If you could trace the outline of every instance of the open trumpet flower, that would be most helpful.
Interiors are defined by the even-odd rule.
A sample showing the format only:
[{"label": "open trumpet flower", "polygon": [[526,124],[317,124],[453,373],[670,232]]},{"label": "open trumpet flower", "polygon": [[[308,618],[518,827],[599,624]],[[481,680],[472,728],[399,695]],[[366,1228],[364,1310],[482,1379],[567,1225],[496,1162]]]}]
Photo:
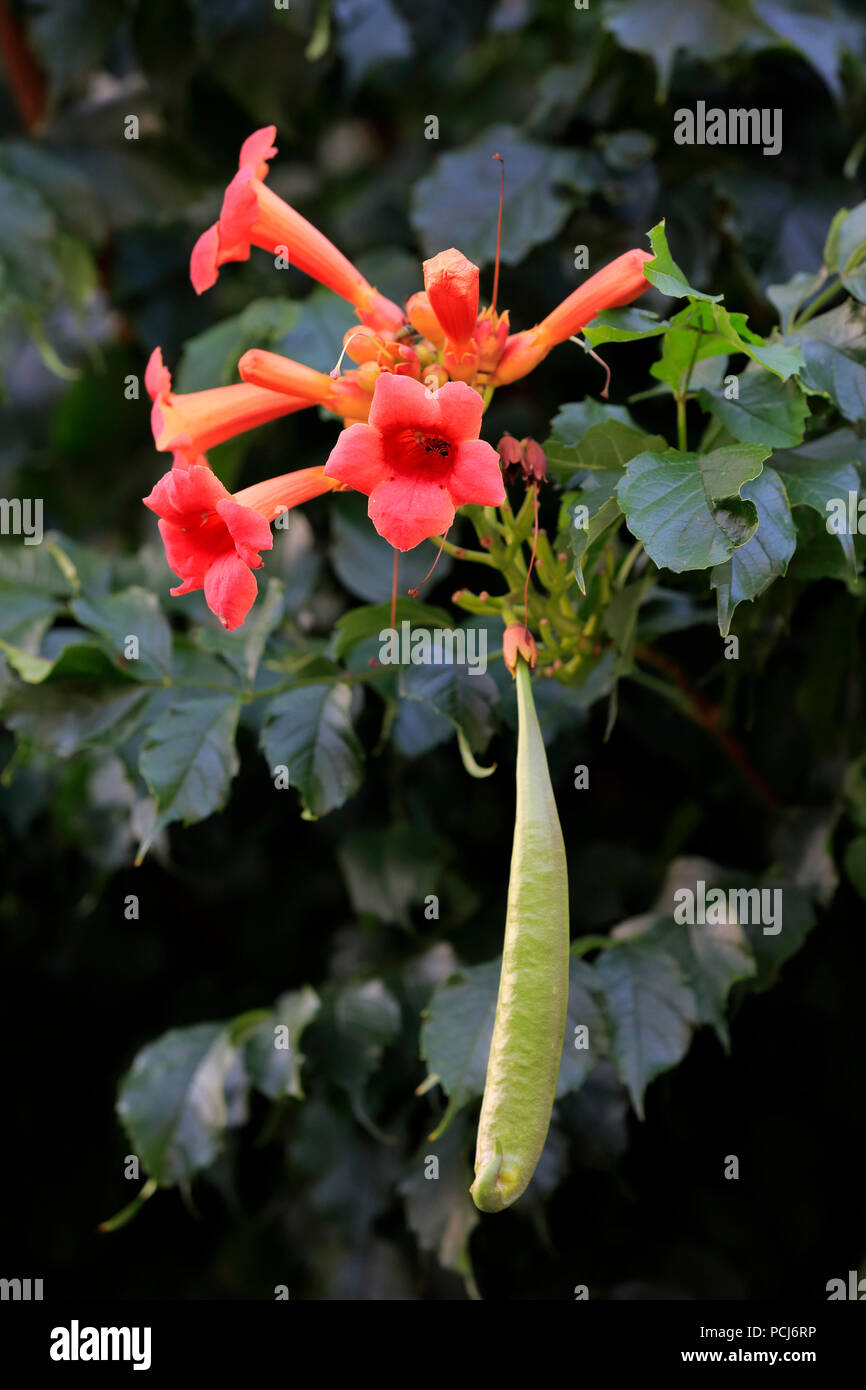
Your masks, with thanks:
[{"label": "open trumpet flower", "polygon": [[226,629],[233,630],[243,623],[258,593],[253,570],[262,567],[261,551],[272,548],[271,520],[292,507],[340,487],[339,482],[325,476],[323,467],[306,468],[261,482],[231,495],[203,459],[190,464],[181,455],[143,502],[160,517],[159,526],[169,565],[183,582],[171,590],[173,597],[203,589],[208,605]]}]

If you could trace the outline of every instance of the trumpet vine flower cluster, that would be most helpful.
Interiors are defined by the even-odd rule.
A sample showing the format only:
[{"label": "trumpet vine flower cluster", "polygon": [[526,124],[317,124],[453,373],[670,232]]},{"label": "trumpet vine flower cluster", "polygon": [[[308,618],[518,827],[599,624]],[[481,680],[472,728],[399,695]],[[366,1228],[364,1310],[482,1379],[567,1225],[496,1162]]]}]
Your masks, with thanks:
[{"label": "trumpet vine flower cluster", "polygon": [[[322,233],[266,186],[276,127],[269,126],[252,134],[242,145],[237,172],[226,189],[218,220],[199,237],[191,254],[192,286],[200,295],[215,283],[224,264],[249,259],[252,247],[287,255],[290,263],[341,296],[354,310],[356,322],[343,337],[344,352],[356,365],[345,372],[321,373],[277,353],[252,348],[239,359],[239,383],[187,394],[175,392],[158,347],[151,356],[145,379],[152,406],[152,428],[157,449],[173,454],[173,465],[144,501],[158,515],[169,564],[183,581],[173,594],[202,589],[212,610],[229,630],[242,624],[256,596],[254,569],[262,566],[260,552],[271,547],[270,522],[279,513],[329,491],[354,490],[369,497],[368,514],[377,532],[400,552],[447,532],[458,508],[472,503],[494,508],[506,502],[501,455],[480,437],[483,412],[494,390],[528,375],[556,345],[574,336],[602,310],[628,304],[650,287],[642,270],[651,253],[631,250],[592,276],[532,329],[512,334],[507,311],[479,307],[479,268],[453,247],[423,262],[424,289],[411,296],[404,309],[380,293]],[[206,451],[239,433],[314,405],[323,407],[343,422],[342,430],[324,466],[300,469],[230,495],[209,468]]]}]

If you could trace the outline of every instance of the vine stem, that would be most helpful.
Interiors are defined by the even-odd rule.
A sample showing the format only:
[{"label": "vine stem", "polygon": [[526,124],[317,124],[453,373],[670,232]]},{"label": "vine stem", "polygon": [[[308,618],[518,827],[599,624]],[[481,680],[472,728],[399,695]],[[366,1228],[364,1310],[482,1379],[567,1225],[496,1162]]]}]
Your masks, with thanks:
[{"label": "vine stem", "polygon": [[821,290],[802,313],[796,311],[792,317],[788,327],[789,332],[801,327],[811,319],[820,308],[843,289],[840,277],[831,277],[831,282]]},{"label": "vine stem", "polygon": [[771,811],[779,811],[779,804],[777,798],[754,766],[744,749],[735,736],[721,725],[721,708],[695,690],[685,672],[665,654],[644,644],[638,643],[634,649],[635,657],[664,671],[686,698],[686,712],[698,725],[706,730],[750,784],[762,803]]}]

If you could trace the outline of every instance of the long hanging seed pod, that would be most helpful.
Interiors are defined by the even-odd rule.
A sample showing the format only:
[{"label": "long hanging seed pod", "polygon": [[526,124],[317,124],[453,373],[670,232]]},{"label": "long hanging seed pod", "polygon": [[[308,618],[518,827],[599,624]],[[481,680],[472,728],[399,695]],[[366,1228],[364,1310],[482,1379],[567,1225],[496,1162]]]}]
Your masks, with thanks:
[{"label": "long hanging seed pod", "polygon": [[506,629],[505,656],[516,678],[519,724],[517,766],[517,798],[504,947],[496,1012],[477,1138],[474,1181],[470,1190],[476,1206],[484,1212],[497,1212],[511,1205],[528,1187],[544,1146],[550,1122],[564,1038],[568,990],[569,934],[567,874],[564,844],[532,692],[530,668],[521,652],[534,657],[534,643],[520,623]]}]

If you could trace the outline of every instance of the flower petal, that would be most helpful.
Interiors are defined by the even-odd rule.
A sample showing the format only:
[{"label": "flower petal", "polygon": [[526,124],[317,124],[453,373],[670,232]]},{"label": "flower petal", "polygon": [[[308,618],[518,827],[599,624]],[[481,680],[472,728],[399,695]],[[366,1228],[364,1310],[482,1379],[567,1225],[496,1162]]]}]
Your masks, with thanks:
[{"label": "flower petal", "polygon": [[173,468],[159,480],[149,495],[143,500],[145,505],[164,519],[179,527],[196,528],[200,526],[203,517],[216,511],[218,503],[231,496],[209,466],[191,466],[183,469]]},{"label": "flower petal", "polygon": [[233,630],[243,623],[257,596],[257,584],[253,573],[234,551],[219,557],[211,566],[204,581],[205,597],[209,607],[228,630]]},{"label": "flower petal", "polygon": [[456,451],[454,464],[446,480],[448,490],[455,507],[471,503],[489,506],[501,505],[506,497],[498,453],[486,442],[479,440],[471,440],[461,443]]},{"label": "flower petal", "polygon": [[483,412],[483,399],[474,389],[462,382],[446,382],[437,392],[437,399],[441,413],[443,436],[453,443],[458,443],[464,440],[477,440],[480,432]]},{"label": "flower petal", "polygon": [[164,366],[160,347],[155,347],[151,354],[145,372],[145,386],[151,400],[155,402],[171,391],[171,375],[168,369]]},{"label": "flower petal", "polygon": [[260,550],[273,548],[273,539],[268,521],[251,507],[240,504],[232,498],[225,498],[217,504],[217,513],[225,524],[239,556],[246,565],[257,567],[261,564]]},{"label": "flower petal", "polygon": [[393,434],[409,429],[436,435],[442,431],[442,414],[435,394],[429,391],[418,381],[406,376],[383,373],[377,379],[369,415],[369,423],[383,434]]},{"label": "flower petal", "polygon": [[454,516],[454,507],[449,493],[443,484],[432,483],[414,476],[401,476],[382,483],[371,493],[368,508],[368,514],[379,534],[397,549],[403,551],[411,549],[429,537],[442,534],[450,526]]},{"label": "flower petal", "polygon": [[358,423],[342,431],[325,465],[325,477],[336,479],[361,493],[368,495],[389,476],[385,461],[381,436],[377,430],[368,424]]},{"label": "flower petal", "polygon": [[268,172],[268,161],[277,154],[277,148],[272,144],[276,134],[276,125],[271,125],[257,130],[244,141],[241,148],[238,165],[240,170],[249,165],[257,179],[264,180]]},{"label": "flower petal", "polygon": [[195,244],[190,257],[190,278],[195,292],[200,295],[216,283],[219,271],[219,224],[215,223],[200,235]]}]

